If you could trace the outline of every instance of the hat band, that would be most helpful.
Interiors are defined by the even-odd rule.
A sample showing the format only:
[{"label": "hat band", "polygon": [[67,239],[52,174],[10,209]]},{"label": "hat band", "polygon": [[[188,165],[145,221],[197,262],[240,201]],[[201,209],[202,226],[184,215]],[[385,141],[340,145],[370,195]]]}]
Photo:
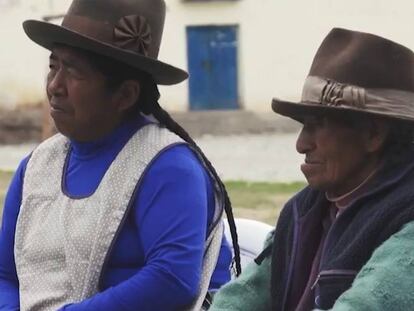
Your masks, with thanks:
[{"label": "hat band", "polygon": [[325,106],[342,108],[380,114],[384,115],[393,116],[405,119],[414,119],[414,93],[406,91],[391,89],[376,89],[364,88],[353,85],[340,83],[333,80],[315,76],[308,76],[305,81],[301,103],[308,103]]}]

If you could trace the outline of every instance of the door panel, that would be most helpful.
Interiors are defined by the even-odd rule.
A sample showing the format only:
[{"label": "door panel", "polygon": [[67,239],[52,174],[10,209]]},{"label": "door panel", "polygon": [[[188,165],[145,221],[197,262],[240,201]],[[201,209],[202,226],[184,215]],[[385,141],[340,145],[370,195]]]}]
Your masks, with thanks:
[{"label": "door panel", "polygon": [[190,77],[189,81],[190,89],[190,108],[193,110],[218,109],[234,109],[238,108],[237,66],[237,26],[197,26],[187,28],[187,39],[188,61]]}]

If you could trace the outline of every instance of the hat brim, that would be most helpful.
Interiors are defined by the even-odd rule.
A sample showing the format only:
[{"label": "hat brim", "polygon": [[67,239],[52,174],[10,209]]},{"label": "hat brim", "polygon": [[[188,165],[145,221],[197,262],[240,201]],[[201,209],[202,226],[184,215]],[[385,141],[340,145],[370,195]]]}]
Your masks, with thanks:
[{"label": "hat brim", "polygon": [[314,116],[341,115],[341,116],[348,115],[353,115],[357,114],[380,118],[388,120],[392,120],[397,121],[403,123],[408,123],[414,126],[414,120],[410,117],[399,115],[395,115],[383,114],[369,111],[365,111],[355,108],[347,106],[329,106],[321,105],[316,103],[300,102],[299,103],[280,100],[276,98],[273,98],[272,103],[272,110],[276,113],[285,116],[289,117],[303,124],[304,117],[309,116]]},{"label": "hat brim", "polygon": [[188,73],[183,70],[155,59],[147,57],[121,49],[75,32],[59,25],[35,20],[28,20],[23,22],[23,27],[25,32],[30,39],[41,46],[51,51],[56,43],[64,44],[70,46],[87,50],[116,60],[148,73],[152,76],[157,84],[164,85],[171,85],[179,83],[188,78]]}]

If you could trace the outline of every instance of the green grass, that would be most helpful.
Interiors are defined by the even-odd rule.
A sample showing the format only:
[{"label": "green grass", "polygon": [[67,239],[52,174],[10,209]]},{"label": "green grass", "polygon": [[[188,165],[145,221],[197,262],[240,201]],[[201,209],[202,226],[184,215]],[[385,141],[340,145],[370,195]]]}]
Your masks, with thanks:
[{"label": "green grass", "polygon": [[281,209],[288,199],[295,193],[304,187],[305,183],[300,182],[288,183],[277,183],[255,182],[227,181],[225,184],[231,200],[235,216],[237,217],[253,219],[265,222],[272,225],[275,223]]},{"label": "green grass", "polygon": [[[253,219],[262,221],[272,225],[274,224],[282,206],[292,195],[305,186],[303,182],[287,183],[246,182],[238,181],[227,181],[225,184],[231,200],[234,211],[234,216],[239,217]],[[0,170],[0,216],[2,213],[5,193],[9,184],[13,173]]]},{"label": "green grass", "polygon": [[3,207],[5,194],[11,179],[13,174],[13,172],[4,171],[0,170],[0,215],[2,215],[2,211]]}]

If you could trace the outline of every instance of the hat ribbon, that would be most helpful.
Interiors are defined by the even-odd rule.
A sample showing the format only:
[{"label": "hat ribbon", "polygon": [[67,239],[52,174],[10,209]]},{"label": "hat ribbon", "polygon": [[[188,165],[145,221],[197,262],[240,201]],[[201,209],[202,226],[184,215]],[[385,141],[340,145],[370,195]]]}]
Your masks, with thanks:
[{"label": "hat ribbon", "polygon": [[301,102],[317,105],[350,109],[375,113],[392,116],[400,117],[404,119],[410,119],[414,118],[414,93],[402,90],[371,88],[365,88],[349,84],[342,83],[329,79],[316,76],[308,76],[305,81]]}]

